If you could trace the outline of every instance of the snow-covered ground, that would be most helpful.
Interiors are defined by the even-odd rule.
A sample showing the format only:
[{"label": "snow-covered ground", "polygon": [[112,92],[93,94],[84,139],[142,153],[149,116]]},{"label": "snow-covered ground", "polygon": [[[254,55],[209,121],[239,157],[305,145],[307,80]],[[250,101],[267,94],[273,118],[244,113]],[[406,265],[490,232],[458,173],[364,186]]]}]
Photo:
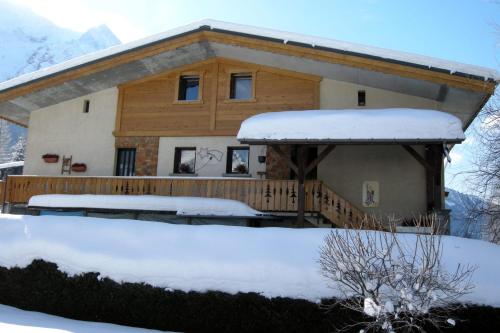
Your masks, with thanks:
[{"label": "snow-covered ground", "polygon": [[[282,296],[317,301],[322,298],[338,296],[337,292],[329,287],[327,281],[320,275],[318,262],[320,245],[330,229],[247,228],[243,227],[175,225],[163,223],[128,220],[117,220],[82,217],[48,216],[27,216],[2,214],[0,218],[0,267],[27,266],[34,259],[40,258],[58,264],[60,269],[71,274],[86,272],[98,272],[117,281],[144,282],[160,287],[190,291],[218,290],[230,293],[245,292],[257,292],[269,297]],[[478,269],[473,276],[474,291],[465,297],[463,301],[500,307],[500,265],[496,262],[500,255],[500,246],[482,241],[445,236],[443,240],[443,263],[454,269],[457,263],[477,265]],[[398,236],[410,242],[416,236],[406,234]]]},{"label": "snow-covered ground", "polygon": [[48,195],[42,195],[32,196],[29,201],[29,206],[36,207],[75,208],[90,208],[113,209],[139,210],[156,211],[172,211],[180,215],[224,216],[252,217],[264,214],[239,201],[226,199],[194,197],[177,197],[146,195],[72,195],[50,194]]},{"label": "snow-covered ground", "polygon": [[11,333],[156,333],[161,331],[136,328],[104,323],[80,321],[49,315],[42,313],[21,310],[10,306],[0,305],[0,332]]}]

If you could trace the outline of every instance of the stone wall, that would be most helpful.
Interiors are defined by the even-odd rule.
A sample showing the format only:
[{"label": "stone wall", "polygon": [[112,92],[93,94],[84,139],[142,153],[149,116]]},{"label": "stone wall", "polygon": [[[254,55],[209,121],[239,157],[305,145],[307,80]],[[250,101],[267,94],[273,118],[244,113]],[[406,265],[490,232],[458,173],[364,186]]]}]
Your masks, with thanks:
[{"label": "stone wall", "polygon": [[[266,179],[290,179],[290,169],[287,164],[287,163],[272,147],[268,147],[266,154]],[[291,145],[279,145],[282,151],[289,156],[291,155]]]},{"label": "stone wall", "polygon": [[159,137],[116,137],[115,146],[117,148],[135,148],[136,150],[135,172],[137,176],[157,176]]}]

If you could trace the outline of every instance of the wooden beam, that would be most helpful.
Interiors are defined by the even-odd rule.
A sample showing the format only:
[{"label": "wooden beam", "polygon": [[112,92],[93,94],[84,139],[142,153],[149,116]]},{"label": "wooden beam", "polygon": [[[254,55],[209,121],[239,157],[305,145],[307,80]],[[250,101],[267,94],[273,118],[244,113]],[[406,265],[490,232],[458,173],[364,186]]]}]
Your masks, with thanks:
[{"label": "wooden beam", "polygon": [[426,169],[426,185],[427,207],[427,211],[438,211],[444,209],[443,200],[443,189],[442,176],[443,168],[442,145],[426,145],[426,163],[432,166],[428,169]]},{"label": "wooden beam", "polygon": [[297,215],[297,225],[300,227],[304,227],[305,223],[305,175],[306,177],[305,171],[305,167],[307,156],[307,146],[303,145],[299,145],[297,151],[297,158],[298,170],[297,174],[298,184],[298,197],[297,208],[298,206]]},{"label": "wooden beam", "polygon": [[420,154],[414,150],[411,146],[407,145],[402,145],[403,148],[423,166],[426,170],[431,171],[433,168],[424,158],[420,156]]},{"label": "wooden beam", "polygon": [[28,126],[28,125],[11,119],[7,117],[0,115],[0,119],[4,120],[17,125],[22,127],[27,128]]},{"label": "wooden beam", "polygon": [[336,147],[335,145],[328,145],[317,157],[317,158],[310,163],[306,168],[305,173],[306,177],[329,153],[333,151]]},{"label": "wooden beam", "polygon": [[299,169],[297,165],[291,159],[291,157],[284,153],[278,145],[272,145],[269,147],[272,147],[279,156],[284,159],[290,168],[297,174],[299,173]]}]

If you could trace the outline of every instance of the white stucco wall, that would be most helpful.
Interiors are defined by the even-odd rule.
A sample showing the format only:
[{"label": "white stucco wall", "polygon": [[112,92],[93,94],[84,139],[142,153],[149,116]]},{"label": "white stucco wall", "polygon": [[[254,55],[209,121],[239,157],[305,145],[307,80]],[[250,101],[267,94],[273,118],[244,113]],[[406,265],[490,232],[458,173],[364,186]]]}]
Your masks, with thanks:
[{"label": "white stucco wall", "polygon": [[[407,152],[400,145],[372,145],[370,146],[337,146],[335,150],[327,156],[323,162],[318,166],[318,178],[322,180],[330,187],[340,195],[362,210],[370,214],[381,215],[385,218],[387,214],[394,214],[398,217],[410,217],[426,212],[426,196],[425,169]],[[362,196],[362,185],[364,181],[377,181],[379,185],[379,206],[375,208],[363,207]],[[414,147],[423,157],[425,152],[422,146]]]},{"label": "white stucco wall", "polygon": [[[34,111],[30,116],[26,157],[24,169],[24,174],[53,175],[61,175],[61,169],[62,155],[72,156],[74,163],[86,163],[88,172],[83,173],[75,173],[71,175],[113,175],[115,152],[114,145],[115,139],[112,133],[114,129],[117,103],[117,88],[112,88]],[[47,153],[52,153],[60,155],[59,163],[53,164],[45,163],[41,156]],[[83,109],[84,100],[90,100],[90,113],[84,113]]]},{"label": "white stucco wall", "polygon": [[[318,178],[324,181],[335,191],[358,207],[371,214],[394,214],[399,217],[409,217],[426,211],[426,195],[425,170],[410,154],[397,145],[380,146],[372,145],[370,146],[339,146],[318,166]],[[356,108],[360,109],[369,108],[407,107],[412,108],[425,108],[441,110],[442,105],[437,101],[369,87],[327,79],[323,79],[320,85],[320,109]],[[364,181],[378,181],[380,188],[380,203],[378,208],[367,208],[362,206],[362,185]],[[357,90],[364,90],[366,94],[366,107],[357,107]],[[423,146],[415,147],[424,157]]]},{"label": "white stucco wall", "polygon": [[[242,145],[233,137],[161,137],[159,145],[157,176],[167,176],[172,174],[174,166],[175,147],[196,147],[196,174],[199,176],[222,176],[226,171],[227,147],[244,146],[248,145]],[[258,163],[258,155],[266,155],[266,146],[251,146],[249,153],[249,172],[254,178],[258,178],[257,172],[261,171],[265,171],[265,163]]]},{"label": "white stucco wall", "polygon": [[[361,85],[327,79],[323,79],[320,84],[320,109],[327,109],[354,108],[382,108],[397,107],[420,108],[425,108],[441,110],[441,103],[433,100],[384,90]],[[366,106],[358,107],[358,91],[363,89],[366,93]]]}]

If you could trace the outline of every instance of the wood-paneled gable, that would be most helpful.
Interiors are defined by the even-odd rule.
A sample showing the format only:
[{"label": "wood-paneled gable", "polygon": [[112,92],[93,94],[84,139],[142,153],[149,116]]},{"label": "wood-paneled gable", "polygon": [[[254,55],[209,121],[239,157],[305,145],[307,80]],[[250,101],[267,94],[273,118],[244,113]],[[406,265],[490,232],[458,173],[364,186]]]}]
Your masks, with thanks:
[{"label": "wood-paneled gable", "polygon": [[[236,135],[242,121],[255,114],[272,111],[313,109],[319,107],[319,77],[224,59],[216,58],[129,83],[120,86],[115,135],[120,136],[203,136]],[[230,100],[229,95],[231,73],[251,73],[253,77],[253,98],[246,100]],[[200,101],[178,101],[177,97],[179,76],[187,73],[200,75]]]}]

